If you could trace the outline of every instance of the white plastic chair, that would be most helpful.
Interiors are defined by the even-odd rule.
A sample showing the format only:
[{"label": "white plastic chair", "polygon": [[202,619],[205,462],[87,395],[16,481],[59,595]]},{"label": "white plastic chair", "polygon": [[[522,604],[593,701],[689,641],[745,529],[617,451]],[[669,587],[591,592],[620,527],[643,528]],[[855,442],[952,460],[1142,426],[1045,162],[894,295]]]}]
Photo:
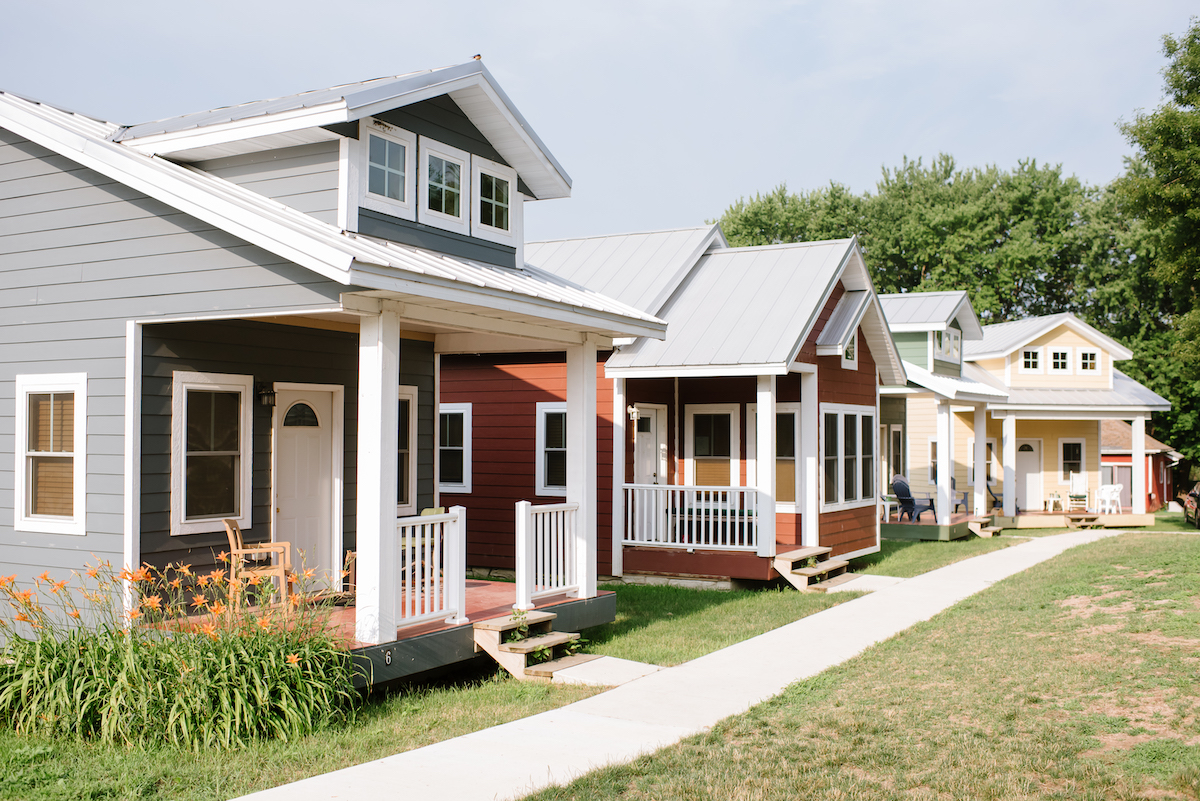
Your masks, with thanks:
[{"label": "white plastic chair", "polygon": [[1119,494],[1120,490],[1117,485],[1103,485],[1099,488],[1097,496],[1099,513],[1104,514],[1114,514],[1119,513]]},{"label": "white plastic chair", "polygon": [[1088,478],[1086,473],[1081,472],[1071,473],[1070,484],[1070,490],[1068,496],[1068,511],[1087,511],[1088,491]]}]

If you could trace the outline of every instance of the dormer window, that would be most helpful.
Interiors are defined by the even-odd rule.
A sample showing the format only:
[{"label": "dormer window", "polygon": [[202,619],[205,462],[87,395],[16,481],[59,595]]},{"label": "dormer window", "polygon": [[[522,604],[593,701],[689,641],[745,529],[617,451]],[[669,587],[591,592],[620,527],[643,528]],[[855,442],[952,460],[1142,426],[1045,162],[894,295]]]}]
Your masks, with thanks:
[{"label": "dormer window", "polygon": [[1099,366],[1099,352],[1096,350],[1080,350],[1079,354],[1080,360],[1079,368],[1082,373],[1093,373],[1098,372]]},{"label": "dormer window", "polygon": [[477,156],[471,156],[472,176],[475,193],[472,208],[471,236],[506,245],[515,245],[515,232],[520,232],[521,210],[519,197],[513,196],[518,182],[515,170],[502,164]]},{"label": "dormer window", "polygon": [[1042,348],[1026,348],[1021,351],[1019,365],[1021,373],[1029,373],[1040,374],[1043,372],[1042,355]]},{"label": "dormer window", "polygon": [[428,155],[428,175],[427,188],[428,194],[427,209],[456,218],[460,217],[462,184],[461,179],[462,168],[460,164],[434,155]]},{"label": "dormer window", "polygon": [[420,199],[417,221],[426,224],[470,236],[469,206],[462,202],[471,195],[470,171],[471,157],[468,153],[422,136],[418,138],[421,152]]},{"label": "dormer window", "polygon": [[376,120],[362,122],[360,146],[364,152],[358,164],[360,190],[360,206],[408,220],[415,220],[416,216],[413,200],[416,168],[417,138],[414,134]]},{"label": "dormer window", "polygon": [[479,218],[480,224],[506,231],[509,231],[509,182],[486,173],[481,175],[480,186],[480,209]]},{"label": "dormer window", "polygon": [[1068,375],[1072,373],[1071,358],[1071,349],[1067,347],[1051,347],[1049,355],[1049,371],[1051,374]]},{"label": "dormer window", "polygon": [[957,363],[961,362],[961,332],[953,328],[943,331],[933,332],[934,342],[934,357],[939,360]]},{"label": "dormer window", "polygon": [[369,136],[368,184],[368,192],[403,203],[407,202],[406,172],[407,149],[404,144],[373,134]]}]

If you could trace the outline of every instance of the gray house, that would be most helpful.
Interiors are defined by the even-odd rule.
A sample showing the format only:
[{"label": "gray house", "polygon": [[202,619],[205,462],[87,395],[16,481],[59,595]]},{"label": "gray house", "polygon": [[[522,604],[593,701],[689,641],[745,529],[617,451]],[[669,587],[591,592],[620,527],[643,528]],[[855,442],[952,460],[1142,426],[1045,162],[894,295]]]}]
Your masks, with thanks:
[{"label": "gray house", "polygon": [[251,541],[285,540],[304,551],[309,566],[336,574],[347,551],[358,552],[356,639],[367,644],[389,641],[407,613],[396,599],[403,520],[439,503],[437,475],[443,461],[454,471],[454,442],[439,441],[437,340],[448,335],[482,353],[498,335],[564,351],[571,370],[567,426],[568,492],[580,545],[576,593],[595,596],[595,375],[596,350],[623,336],[663,336],[662,321],[523,263],[523,203],[570,195],[570,179],[480,61],[130,126],[113,124],[0,92],[0,572],[26,579],[47,570],[58,579],[98,557],[126,566],[184,561],[201,566],[226,545],[222,519],[236,518]]}]

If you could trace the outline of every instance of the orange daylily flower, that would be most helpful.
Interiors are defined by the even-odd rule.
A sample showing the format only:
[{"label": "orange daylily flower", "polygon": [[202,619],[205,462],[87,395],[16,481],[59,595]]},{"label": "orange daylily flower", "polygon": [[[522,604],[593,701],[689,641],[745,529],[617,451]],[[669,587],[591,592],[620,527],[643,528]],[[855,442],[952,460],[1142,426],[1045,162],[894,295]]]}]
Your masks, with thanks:
[{"label": "orange daylily flower", "polygon": [[132,574],[132,580],[135,582],[148,582],[153,579],[149,565],[144,565]]},{"label": "orange daylily flower", "polygon": [[315,575],[315,568],[308,568],[303,571],[302,576],[305,579],[312,579]]},{"label": "orange daylily flower", "polygon": [[222,551],[216,556],[216,560],[224,562],[229,561],[229,553],[226,551]]},{"label": "orange daylily flower", "polygon": [[129,611],[128,615],[131,620],[135,620],[141,616],[142,612],[138,608],[134,608]]},{"label": "orange daylily flower", "polygon": [[18,622],[31,622],[30,618],[29,618],[22,612],[15,615],[15,620]]},{"label": "orange daylily flower", "polygon": [[259,618],[256,622],[259,628],[265,630],[269,629],[271,621],[270,620],[270,615]]},{"label": "orange daylily flower", "polygon": [[258,586],[261,581],[261,576],[257,575],[252,575],[246,580],[246,584],[250,586]]},{"label": "orange daylily flower", "polygon": [[226,607],[224,603],[220,601],[217,601],[211,604],[210,609],[214,614],[219,615],[226,611]]},{"label": "orange daylily flower", "polygon": [[176,590],[180,589],[182,582],[182,577],[177,577],[169,582],[169,586]]},{"label": "orange daylily flower", "polygon": [[147,608],[158,610],[161,606],[161,597],[157,595],[149,595],[151,596],[146,596],[141,599],[141,606]]},{"label": "orange daylily flower", "polygon": [[199,576],[197,579],[198,586],[203,587],[207,586],[210,580],[208,576]]},{"label": "orange daylily flower", "polygon": [[191,605],[196,608],[200,608],[204,606],[208,603],[207,599],[201,595],[194,595]]},{"label": "orange daylily flower", "polygon": [[300,604],[302,598],[297,594],[293,593],[289,597],[289,602],[292,607],[297,609]]},{"label": "orange daylily flower", "polygon": [[77,610],[71,610],[73,611],[69,612],[69,616],[76,619],[80,618],[80,612]]},{"label": "orange daylily flower", "polygon": [[298,655],[293,653],[286,656],[286,662],[290,665],[294,666],[298,666],[300,660]]},{"label": "orange daylily flower", "polygon": [[43,572],[44,573],[39,576],[35,579],[39,582],[50,582],[51,580],[49,575],[48,570]]},{"label": "orange daylily flower", "polygon": [[51,589],[51,593],[57,594],[64,588],[65,588],[68,582],[65,580],[61,580],[54,583]]},{"label": "orange daylily flower", "polygon": [[192,574],[190,565],[181,563],[177,568],[177,572],[184,576],[191,576]]},{"label": "orange daylily flower", "polygon": [[204,624],[201,628],[201,632],[205,634],[214,640],[219,638],[213,623],[209,622]]},{"label": "orange daylily flower", "polygon": [[5,589],[12,585],[15,581],[18,575],[14,574],[6,577],[0,577],[0,589]]},{"label": "orange daylily flower", "polygon": [[30,588],[15,594],[15,596],[19,601],[26,604],[30,603],[33,596],[33,592]]}]

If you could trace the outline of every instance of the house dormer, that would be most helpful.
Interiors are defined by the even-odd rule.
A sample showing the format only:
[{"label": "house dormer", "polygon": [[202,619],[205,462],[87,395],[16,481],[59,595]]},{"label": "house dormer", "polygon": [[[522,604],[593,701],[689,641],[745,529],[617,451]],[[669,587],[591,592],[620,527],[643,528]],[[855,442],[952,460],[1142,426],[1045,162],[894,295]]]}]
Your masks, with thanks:
[{"label": "house dormer", "polygon": [[964,340],[977,340],[983,337],[983,332],[965,291],[949,291],[944,292],[909,293],[881,295],[880,302],[888,320],[888,324],[903,360],[935,375],[961,377]]},{"label": "house dormer", "polygon": [[457,66],[367,81],[123,128],[110,138],[130,147],[179,162],[250,188],[347,232],[361,234],[489,264],[510,267],[523,266],[523,210],[525,201],[570,196],[570,179],[478,60]]},{"label": "house dormer", "polygon": [[1069,313],[1055,315],[988,326],[983,339],[970,344],[966,351],[967,359],[1014,389],[1113,389],[1114,361],[1132,358],[1132,351]]}]

